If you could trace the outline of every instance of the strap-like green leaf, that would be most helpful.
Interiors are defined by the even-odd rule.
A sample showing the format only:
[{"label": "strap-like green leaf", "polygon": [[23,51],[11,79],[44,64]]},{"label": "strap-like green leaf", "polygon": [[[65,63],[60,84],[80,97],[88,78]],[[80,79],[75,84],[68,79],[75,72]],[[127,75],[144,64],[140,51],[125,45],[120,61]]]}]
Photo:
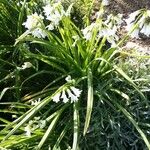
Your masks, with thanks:
[{"label": "strap-like green leaf", "polygon": [[148,149],[149,150],[150,150],[150,143],[147,138],[143,131],[142,131],[138,125],[129,112],[120,105],[119,104],[115,102],[117,106],[124,114],[130,121],[134,126],[141,136],[145,143]]},{"label": "strap-like green leaf", "polygon": [[74,105],[74,129],[73,142],[72,150],[77,150],[78,148],[78,141],[79,127],[79,115],[78,106],[78,102],[75,102]]},{"label": "strap-like green leaf", "polygon": [[89,125],[91,117],[92,110],[93,106],[93,77],[90,67],[88,70],[88,90],[87,105],[86,118],[84,128],[84,134],[83,132],[84,136],[87,132]]}]

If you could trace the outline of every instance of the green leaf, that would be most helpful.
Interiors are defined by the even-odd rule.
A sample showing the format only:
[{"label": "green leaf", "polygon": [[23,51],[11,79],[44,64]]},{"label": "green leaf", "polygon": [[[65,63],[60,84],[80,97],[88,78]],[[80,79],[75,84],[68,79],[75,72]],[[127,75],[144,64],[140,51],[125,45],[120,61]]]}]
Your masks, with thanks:
[{"label": "green leaf", "polygon": [[36,149],[36,150],[40,150],[43,145],[52,131],[54,128],[60,116],[60,114],[58,114],[53,120],[49,126],[47,130],[41,140],[40,143],[39,143],[37,148]]},{"label": "green leaf", "polygon": [[65,109],[67,107],[68,107],[69,104],[65,104],[65,106],[63,106],[58,112],[57,110],[57,114],[52,121],[49,126],[47,130],[41,140],[36,149],[36,150],[40,150],[47,139],[48,137],[51,133],[56,125],[57,122],[60,116]]},{"label": "green leaf", "polygon": [[89,67],[88,72],[88,93],[87,102],[87,106],[86,117],[85,122],[83,135],[85,135],[87,132],[90,122],[91,116],[93,105],[93,77],[91,69]]},{"label": "green leaf", "polygon": [[150,143],[147,138],[143,131],[142,131],[138,125],[129,112],[116,102],[115,102],[117,106],[124,114],[130,121],[134,126],[141,136],[145,143],[148,149],[149,150],[150,150]]},{"label": "green leaf", "polygon": [[143,93],[139,90],[137,86],[129,76],[120,68],[115,65],[114,64],[114,69],[128,81],[136,90],[140,95],[143,100],[146,101],[147,106],[148,105],[147,100]]},{"label": "green leaf", "polygon": [[53,150],[57,150],[59,147],[60,149],[59,145],[67,131],[68,127],[70,126],[70,122],[69,121],[61,133],[56,142],[53,148]]},{"label": "green leaf", "polygon": [[78,102],[75,102],[74,105],[74,129],[73,142],[72,150],[77,150],[78,148],[78,141],[79,127],[79,113],[78,106]]}]

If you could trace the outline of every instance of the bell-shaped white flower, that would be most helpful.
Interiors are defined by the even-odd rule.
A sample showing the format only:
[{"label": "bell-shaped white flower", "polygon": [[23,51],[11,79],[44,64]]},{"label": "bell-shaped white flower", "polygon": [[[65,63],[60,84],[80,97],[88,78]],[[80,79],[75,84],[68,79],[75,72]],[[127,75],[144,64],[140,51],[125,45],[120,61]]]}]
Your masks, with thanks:
[{"label": "bell-shaped white flower", "polygon": [[64,79],[68,82],[72,81],[71,76],[69,75]]},{"label": "bell-shaped white flower", "polygon": [[57,27],[62,19],[64,15],[65,16],[68,16],[66,17],[70,16],[70,12],[71,12],[72,5],[69,6],[67,11],[65,12],[63,7],[61,3],[62,2],[56,2],[58,3],[49,4],[44,7],[43,7],[46,18],[46,19],[50,21],[50,25],[47,26],[48,30],[53,30],[55,26],[56,27]]},{"label": "bell-shaped white flower", "polygon": [[43,7],[45,15],[46,16],[48,17],[52,12],[53,10],[53,8],[51,4],[47,4],[47,5]]},{"label": "bell-shaped white flower", "polygon": [[42,25],[44,17],[41,15],[39,15],[36,13],[33,14],[28,16],[27,17],[26,23],[25,21],[23,24],[25,27],[26,28],[31,32],[28,33],[30,33],[35,37],[41,38],[45,38],[47,36],[46,32],[42,29]]},{"label": "bell-shaped white flower", "polygon": [[47,35],[45,31],[40,28],[37,28],[35,29],[31,32],[34,37],[41,38],[45,38]]},{"label": "bell-shaped white flower", "polygon": [[82,91],[72,86],[71,88],[70,86],[70,88],[74,94],[75,96],[79,97],[80,96]]},{"label": "bell-shaped white flower", "polygon": [[32,106],[35,106],[39,104],[41,100],[41,98],[38,98],[38,100],[32,100],[31,103]]},{"label": "bell-shaped white flower", "polygon": [[24,63],[21,68],[21,69],[25,70],[23,69],[31,68],[33,65],[29,62],[24,62]]},{"label": "bell-shaped white flower", "polygon": [[41,21],[45,18],[41,15],[39,15],[35,12],[34,14],[27,16],[27,21],[22,24],[26,27],[24,28],[26,28],[30,30],[35,28],[41,26],[40,20]]},{"label": "bell-shaped white flower", "polygon": [[146,36],[150,36],[150,23],[147,24],[146,22],[143,26],[142,30],[140,32],[146,35]]},{"label": "bell-shaped white flower", "polygon": [[116,29],[120,27],[120,26],[123,21],[122,20],[122,16],[124,15],[120,14],[116,15],[110,14],[109,16],[108,14],[106,21],[104,22],[108,27],[112,29],[112,28],[116,28]]},{"label": "bell-shaped white flower", "polygon": [[134,24],[135,23],[129,23],[131,24],[127,24],[125,28],[128,32],[129,31],[133,28]]},{"label": "bell-shaped white flower", "polygon": [[43,129],[46,125],[46,120],[39,120],[38,125],[40,129]]},{"label": "bell-shaped white flower", "polygon": [[25,132],[26,136],[31,137],[31,129],[30,125],[27,125],[24,129],[26,133]]},{"label": "bell-shaped white flower", "polygon": [[99,26],[97,25],[99,24],[93,23],[92,24],[83,29],[82,30],[83,35],[84,37],[87,41],[90,40],[91,40],[93,32],[93,29],[95,29]]},{"label": "bell-shaped white flower", "polygon": [[67,89],[68,96],[71,100],[71,103],[78,101],[78,97],[71,92],[70,89]]},{"label": "bell-shaped white flower", "polygon": [[67,103],[69,100],[66,95],[65,91],[63,89],[61,97],[64,103]]},{"label": "bell-shaped white flower", "polygon": [[129,35],[133,38],[137,38],[138,40],[139,36],[139,30],[140,32],[139,28],[137,28]]},{"label": "bell-shaped white flower", "polygon": [[50,24],[46,27],[49,31],[54,30],[55,25],[51,23],[52,24]]},{"label": "bell-shaped white flower", "polygon": [[125,20],[127,24],[127,25],[133,23],[138,15],[139,15],[141,11],[139,10],[136,11],[130,14],[128,19]]},{"label": "bell-shaped white flower", "polygon": [[60,100],[60,94],[62,93],[58,93],[52,98],[54,102],[58,103]]}]

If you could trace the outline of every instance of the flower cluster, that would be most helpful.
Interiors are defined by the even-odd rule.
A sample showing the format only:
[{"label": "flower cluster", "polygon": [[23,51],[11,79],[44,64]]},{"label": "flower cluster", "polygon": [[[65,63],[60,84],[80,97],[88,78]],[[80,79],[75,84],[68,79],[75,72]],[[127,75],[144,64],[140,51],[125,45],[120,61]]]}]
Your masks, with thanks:
[{"label": "flower cluster", "polygon": [[38,13],[34,13],[34,14],[27,16],[27,21],[22,24],[26,27],[24,28],[27,28],[29,32],[30,33],[35,37],[41,38],[45,38],[47,35],[43,28],[43,21],[44,17],[41,15],[36,14]]},{"label": "flower cluster", "polygon": [[64,16],[70,16],[70,12],[71,12],[72,5],[70,5],[70,6],[66,12],[65,11],[63,7],[59,1],[58,3],[50,4],[49,4],[44,7],[43,7],[46,18],[46,19],[50,21],[50,24],[47,26],[48,30],[52,30],[59,25],[59,23],[62,19]]},{"label": "flower cluster", "polygon": [[[52,97],[53,101],[57,103],[61,100],[65,103],[66,103],[70,101],[72,103],[78,101],[78,100],[80,96],[82,91],[78,89],[73,86],[71,86],[71,87],[63,89],[62,91],[57,93],[58,94],[54,94],[56,95]],[[69,75],[66,79],[67,82],[69,83],[73,81]]]},{"label": "flower cluster", "polygon": [[60,101],[61,98],[63,102],[66,103],[70,101],[71,101],[71,103],[78,101],[79,98],[81,94],[81,90],[78,89],[72,86],[68,89],[63,89],[63,91],[58,93],[53,97],[53,101],[57,103]]},{"label": "flower cluster", "polygon": [[122,14],[119,14],[115,16],[113,14],[109,14],[111,15],[108,15],[106,21],[104,21],[103,26],[103,27],[99,32],[99,36],[102,37],[106,37],[107,41],[113,45],[111,46],[115,46],[116,45],[116,41],[120,40],[119,39],[119,37],[117,35],[118,27],[119,29],[122,22]]},{"label": "flower cluster", "polygon": [[39,128],[42,129],[46,126],[46,120],[39,119],[41,118],[39,117],[34,117],[34,119],[29,121],[29,122],[25,128],[26,129],[24,129],[26,133],[25,132],[26,136],[30,137],[32,132]]},{"label": "flower cluster", "polygon": [[99,23],[99,22],[92,23],[92,24],[88,26],[84,29],[82,31],[84,37],[87,41],[92,39],[93,32],[96,30],[97,32],[98,30],[98,38],[106,37],[107,41],[113,45],[115,45],[116,41],[119,39],[116,33],[122,22],[121,17],[122,19],[122,14],[119,14],[115,16],[111,14],[110,14],[105,21]]},{"label": "flower cluster", "polygon": [[[61,3],[62,2],[58,2],[51,4],[49,1],[49,4],[46,0],[45,2],[46,6],[44,8],[43,6],[44,14],[45,15],[47,20],[51,22],[50,23],[46,28],[49,30],[52,30],[59,25],[60,21],[62,20],[63,16],[67,16],[66,17],[70,16],[70,12],[71,12],[72,5],[69,6],[67,10],[68,11],[65,11]],[[28,16],[27,15],[27,20],[22,24],[28,29],[27,31],[35,37],[40,38],[45,38],[47,35],[44,23],[43,24],[44,17],[42,15],[38,15],[35,11],[35,13]]]},{"label": "flower cluster", "polygon": [[147,36],[150,36],[150,10],[138,10],[130,14],[128,19],[125,20],[127,25],[126,28],[127,31],[131,31],[132,27],[133,29],[135,25],[136,26],[134,30],[131,34],[131,37],[134,38],[139,38],[139,33],[141,33]]}]

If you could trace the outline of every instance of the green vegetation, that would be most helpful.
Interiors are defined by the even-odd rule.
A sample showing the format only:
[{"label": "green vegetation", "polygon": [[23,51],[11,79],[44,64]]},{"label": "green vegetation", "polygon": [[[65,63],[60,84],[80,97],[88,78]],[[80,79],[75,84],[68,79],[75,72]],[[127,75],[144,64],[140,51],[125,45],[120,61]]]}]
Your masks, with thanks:
[{"label": "green vegetation", "polygon": [[116,33],[122,25],[122,15],[115,15],[106,16],[105,11],[106,3],[102,2],[95,21],[91,21],[91,16],[94,5],[94,1],[84,0],[78,0],[76,4],[69,1],[55,3],[54,1],[28,1],[24,0],[24,2],[7,0],[1,0],[0,3],[0,98],[0,111],[1,115],[0,120],[0,149],[22,150],[45,150],[49,149],[58,150],[77,150],[81,149],[86,150],[113,149],[111,150],[140,149],[150,149],[150,102],[149,95],[150,78],[149,71],[150,69],[148,61],[150,56],[146,55],[142,56],[133,51],[128,52],[121,49],[127,40],[137,29],[141,30],[141,19],[143,13],[147,20],[148,10],[143,10],[139,11],[138,16],[135,16],[135,21],[130,30],[121,40]]}]

